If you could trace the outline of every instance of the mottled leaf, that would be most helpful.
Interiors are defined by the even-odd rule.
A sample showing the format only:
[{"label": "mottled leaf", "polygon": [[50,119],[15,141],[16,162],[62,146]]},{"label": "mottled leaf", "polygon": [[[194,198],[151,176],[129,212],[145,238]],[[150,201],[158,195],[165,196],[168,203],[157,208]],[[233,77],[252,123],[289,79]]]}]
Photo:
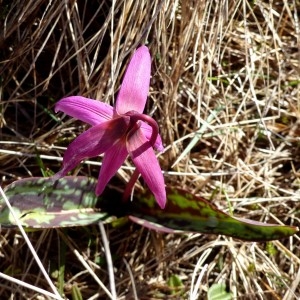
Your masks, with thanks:
[{"label": "mottled leaf", "polygon": [[[107,189],[102,197],[96,197],[95,192],[96,180],[85,177],[78,177],[69,176],[56,180],[52,178],[33,178],[23,179],[15,182],[5,188],[5,193],[9,200],[18,219],[24,227],[33,228],[46,228],[88,225],[100,221],[110,222],[117,217],[129,216],[131,220],[146,227],[165,232],[196,232],[210,234],[221,234],[248,241],[268,241],[287,237],[296,233],[299,229],[295,227],[268,224],[244,219],[235,218],[221,211],[205,199],[195,196],[189,192],[173,188],[167,188],[167,204],[165,209],[161,210],[150,192],[136,193],[133,202],[122,203],[122,196],[119,192]],[[0,198],[0,223],[2,227],[15,227],[16,223],[4,200]]]},{"label": "mottled leaf", "polygon": [[149,192],[139,195],[139,198],[134,200],[131,205],[130,218],[133,221],[148,228],[164,232],[183,232],[183,231],[204,233],[209,234],[221,234],[248,241],[265,241],[281,239],[293,235],[298,231],[298,227],[285,226],[269,224],[240,218],[233,217],[223,212],[206,200],[183,190],[172,188],[167,188],[167,203],[165,209],[161,210],[156,203],[153,195]]},{"label": "mottled leaf", "polygon": [[[106,220],[109,216],[107,213],[95,208],[98,198],[94,193],[96,180],[85,177],[74,177],[68,176],[63,178],[55,180],[51,178],[29,178],[16,181],[9,185],[4,190],[6,195],[10,202],[16,215],[23,226],[31,228],[51,228],[56,227],[79,226],[87,225],[102,220]],[[16,222],[4,201],[4,199],[0,198],[0,223],[2,227],[12,227],[16,226]]]}]

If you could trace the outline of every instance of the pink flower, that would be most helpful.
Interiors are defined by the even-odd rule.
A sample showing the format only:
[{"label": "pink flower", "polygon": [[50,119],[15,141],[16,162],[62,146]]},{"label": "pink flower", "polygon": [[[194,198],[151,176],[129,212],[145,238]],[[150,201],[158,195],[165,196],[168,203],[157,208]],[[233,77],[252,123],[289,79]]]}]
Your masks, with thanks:
[{"label": "pink flower", "polygon": [[[95,157],[103,153],[104,155],[96,189],[96,194],[100,195],[109,181],[121,166],[128,155],[129,154],[139,172],[154,195],[161,208],[164,208],[166,201],[166,194],[163,176],[157,159],[154,152],[153,147],[159,151],[163,150],[161,138],[158,132],[158,124],[149,116],[142,114],[145,106],[149,90],[151,66],[151,59],[149,51],[145,45],[136,50],[128,66],[114,107],[96,100],[86,98],[79,96],[72,96],[61,99],[55,106],[55,111],[61,111],[93,126],[77,137],[68,147],[64,155],[62,168],[55,176],[60,177],[65,175],[83,160],[88,158]],[[137,173],[135,173],[134,180],[129,184],[134,185]]]}]

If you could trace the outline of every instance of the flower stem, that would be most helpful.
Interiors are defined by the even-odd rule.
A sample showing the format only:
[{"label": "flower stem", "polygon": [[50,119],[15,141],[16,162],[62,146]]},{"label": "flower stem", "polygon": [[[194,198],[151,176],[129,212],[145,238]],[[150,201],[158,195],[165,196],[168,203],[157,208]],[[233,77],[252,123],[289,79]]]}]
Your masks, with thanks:
[{"label": "flower stem", "polygon": [[136,168],[134,171],[134,172],[131,177],[128,183],[127,184],[123,194],[122,199],[125,202],[127,202],[130,197],[132,190],[138,178],[140,173],[139,172]]}]

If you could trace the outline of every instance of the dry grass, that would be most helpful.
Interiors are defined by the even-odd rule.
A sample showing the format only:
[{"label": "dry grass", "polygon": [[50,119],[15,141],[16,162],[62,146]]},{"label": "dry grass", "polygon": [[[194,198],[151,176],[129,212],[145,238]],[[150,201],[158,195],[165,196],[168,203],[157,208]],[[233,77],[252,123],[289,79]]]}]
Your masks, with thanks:
[{"label": "dry grass", "polygon": [[[166,150],[160,157],[167,184],[182,187],[208,198],[213,197],[215,203],[224,210],[232,209],[236,215],[268,222],[299,225],[300,173],[300,52],[299,1],[202,0],[188,1],[164,0],[144,1],[42,1],[2,1],[1,5],[0,66],[1,128],[0,157],[2,186],[20,178],[57,172],[65,148],[72,139],[84,130],[84,124],[66,117],[61,120],[53,111],[54,102],[66,95],[79,94],[113,103],[127,60],[138,45],[145,43],[149,46],[153,59],[151,89],[147,110],[159,123]],[[110,299],[101,283],[120,299],[204,299],[210,284],[225,282],[235,299],[281,299],[288,300],[300,298],[300,246],[299,236],[269,243],[245,243],[222,236],[210,236],[197,234],[175,235],[158,234],[130,224],[116,229],[106,226],[106,233],[112,255],[115,287],[109,277],[104,245],[105,237],[97,226],[67,230],[52,230],[27,234],[51,278],[67,298],[80,299],[70,294],[78,288],[84,299]],[[21,234],[14,231],[2,231],[0,237],[0,271],[43,289],[52,290],[34,261]],[[43,299],[41,294],[5,279],[0,279],[0,299]],[[167,282],[173,273],[182,279],[185,288],[180,293],[173,294]],[[87,162],[76,172],[96,177],[101,159],[91,163]],[[116,181],[122,188],[130,176],[130,161],[118,174]],[[59,272],[65,275],[59,280]]]}]

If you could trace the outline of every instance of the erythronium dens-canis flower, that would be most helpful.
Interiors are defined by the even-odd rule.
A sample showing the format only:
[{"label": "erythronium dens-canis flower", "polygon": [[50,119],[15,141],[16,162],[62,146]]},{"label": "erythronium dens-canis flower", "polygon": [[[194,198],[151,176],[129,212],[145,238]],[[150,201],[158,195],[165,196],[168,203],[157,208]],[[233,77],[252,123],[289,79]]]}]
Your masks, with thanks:
[{"label": "erythronium dens-canis flower", "polygon": [[63,158],[63,165],[61,169],[54,177],[59,177],[64,176],[84,159],[95,157],[103,153],[104,155],[100,171],[96,188],[96,194],[100,195],[108,182],[114,175],[121,166],[128,155],[128,153],[137,169],[129,183],[130,187],[126,189],[128,193],[140,173],[147,185],[154,195],[161,208],[164,208],[166,201],[166,194],[164,180],[159,164],[154,152],[153,148],[159,151],[163,151],[162,141],[158,131],[158,126],[155,120],[147,115],[143,114],[149,90],[151,67],[151,59],[149,51],[146,46],[140,46],[135,52],[129,63],[116,100],[115,106],[113,107],[100,101],[79,96],[72,96],[64,98],[57,102],[55,109],[56,112],[61,111],[68,115],[87,123],[93,126],[78,136],[68,147]]}]

